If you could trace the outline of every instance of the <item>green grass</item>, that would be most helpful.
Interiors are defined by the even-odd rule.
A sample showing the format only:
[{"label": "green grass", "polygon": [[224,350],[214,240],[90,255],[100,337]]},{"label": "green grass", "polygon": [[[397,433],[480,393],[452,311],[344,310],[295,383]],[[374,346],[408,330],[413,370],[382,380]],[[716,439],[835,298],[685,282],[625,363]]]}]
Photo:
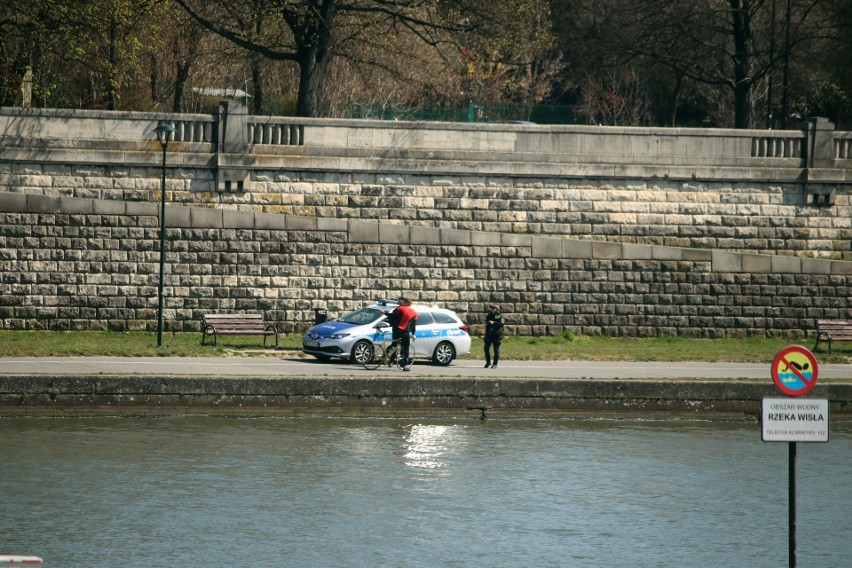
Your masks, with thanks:
[{"label": "green grass", "polygon": [[[672,337],[644,338],[628,338],[597,336],[584,336],[558,337],[510,337],[505,339],[501,348],[501,357],[510,360],[582,360],[605,361],[686,361],[770,363],[778,351],[791,344],[797,344],[812,348],[814,342],[805,338],[789,339],[742,338],[738,339],[699,339]],[[821,344],[817,360],[826,363],[852,363],[852,343],[844,345],[835,345],[830,356]],[[477,358],[482,358],[482,341],[475,338],[471,353]]]},{"label": "green grass", "polygon": [[[769,363],[780,349],[796,343],[811,348],[814,342],[806,339],[774,339],[752,338],[711,340],[670,337],[648,338],[620,338],[597,336],[577,336],[567,332],[556,337],[506,337],[501,348],[501,355],[504,360],[581,360],[604,361],[688,361]],[[295,334],[280,337],[280,348],[263,348],[263,338],[255,336],[228,336],[220,338],[217,346],[200,344],[200,333],[164,334],[162,348],[156,347],[156,335],[152,333],[82,332],[44,332],[0,331],[0,357],[101,356],[131,357],[144,356],[195,356],[301,356],[301,335]],[[821,346],[817,359],[824,363],[852,363],[852,343],[837,343],[831,355]],[[472,353],[465,358],[483,359],[483,341],[475,336],[472,343]]]},{"label": "green grass", "polygon": [[[218,345],[214,347],[209,340],[207,345],[201,346],[201,333],[163,334],[163,347],[157,347],[156,334],[136,332],[52,332],[0,331],[0,357],[94,356],[136,357],[147,356],[183,356],[187,357],[208,356],[231,356],[235,355],[258,356],[271,355],[285,350],[301,348],[301,336],[281,337],[279,349],[263,348],[263,338],[258,336],[230,336],[219,338]],[[274,345],[274,339],[267,339],[267,345]]]}]

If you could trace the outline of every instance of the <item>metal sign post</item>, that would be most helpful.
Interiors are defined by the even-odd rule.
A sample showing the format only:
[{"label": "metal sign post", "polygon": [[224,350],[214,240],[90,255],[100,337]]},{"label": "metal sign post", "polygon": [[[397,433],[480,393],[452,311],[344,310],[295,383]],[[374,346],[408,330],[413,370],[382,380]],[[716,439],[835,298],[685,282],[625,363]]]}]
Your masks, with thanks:
[{"label": "metal sign post", "polygon": [[788,452],[788,528],[788,548],[789,568],[796,568],[797,563],[796,522],[796,465],[797,449],[796,442],[790,442]]},{"label": "metal sign post", "polygon": [[[825,399],[767,398],[763,398],[761,412],[762,438],[763,442],[784,441],[789,442],[788,461],[788,481],[789,568],[796,568],[796,474],[797,442],[829,442],[829,401]],[[779,389],[790,397],[798,397],[812,390],[816,383],[818,375],[818,366],[815,358],[809,350],[801,346],[794,345],[782,349],[773,359],[771,373],[774,382]]]}]

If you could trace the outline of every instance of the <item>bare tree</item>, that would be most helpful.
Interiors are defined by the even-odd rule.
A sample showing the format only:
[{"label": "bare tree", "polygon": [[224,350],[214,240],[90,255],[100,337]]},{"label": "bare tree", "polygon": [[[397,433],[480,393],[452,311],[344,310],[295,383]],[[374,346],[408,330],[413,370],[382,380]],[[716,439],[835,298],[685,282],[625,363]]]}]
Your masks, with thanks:
[{"label": "bare tree", "polygon": [[[730,124],[738,128],[751,127],[755,121],[756,97],[766,96],[754,88],[767,84],[770,74],[789,76],[783,70],[785,61],[809,58],[819,37],[837,37],[837,28],[826,18],[828,4],[840,0],[811,0],[792,3],[789,18],[779,0],[718,0],[711,2],[699,0],[585,0],[577,3],[556,2],[566,40],[572,54],[591,52],[599,67],[610,68],[629,66],[642,76],[647,84],[669,85],[673,92],[666,99],[679,102],[681,95],[688,93],[711,114],[713,100],[723,105],[718,109],[732,108],[730,119],[720,112],[715,113],[718,125]],[[657,89],[658,98],[664,91]]]},{"label": "bare tree", "polygon": [[[154,0],[82,0],[72,3],[55,0],[4,0],[0,5],[1,50],[6,52],[14,41],[15,56],[20,63],[33,67],[34,95],[39,104],[90,106],[104,106],[115,110],[124,91],[132,88],[140,78],[142,68],[141,47],[149,30],[145,26],[150,23],[149,13],[154,4]],[[10,37],[13,41],[6,44],[5,37]]]},{"label": "bare tree", "polygon": [[582,101],[577,110],[578,114],[586,116],[590,124],[636,126],[648,123],[648,100],[643,86],[636,75],[631,70],[627,69],[620,73],[612,72],[604,83],[593,77],[586,81],[582,95]]},{"label": "bare tree", "polygon": [[27,2],[20,0],[0,0],[0,77],[2,85],[0,104],[13,105],[20,101],[20,83],[27,69],[31,69],[33,106],[43,106],[47,101],[56,100],[58,91],[58,79],[67,80],[62,71],[67,72],[68,66],[61,63],[61,59],[52,54],[66,54],[62,47],[68,34],[64,21],[65,11],[60,9],[54,10],[51,2],[44,0],[34,0]]},{"label": "bare tree", "polygon": [[384,35],[392,37],[401,33],[414,34],[424,45],[436,47],[446,44],[462,44],[477,34],[497,37],[499,30],[528,27],[521,25],[525,20],[532,21],[535,13],[527,8],[540,0],[512,0],[496,3],[485,0],[256,0],[250,8],[268,25],[261,33],[247,31],[244,26],[234,25],[233,4],[220,0],[175,0],[202,25],[241,47],[257,53],[268,59],[292,61],[298,65],[300,74],[298,92],[297,115],[318,117],[329,64],[333,56],[342,56],[367,39]]}]

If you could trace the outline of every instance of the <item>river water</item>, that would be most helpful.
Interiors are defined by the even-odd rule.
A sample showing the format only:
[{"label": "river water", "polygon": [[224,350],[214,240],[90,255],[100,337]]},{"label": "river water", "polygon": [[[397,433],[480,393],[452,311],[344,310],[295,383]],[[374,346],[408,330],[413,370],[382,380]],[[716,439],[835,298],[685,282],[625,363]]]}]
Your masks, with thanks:
[{"label": "river water", "polygon": [[[177,417],[170,418],[0,419],[0,554],[32,554],[44,557],[46,567],[220,566],[317,567],[780,567],[788,564],[788,443],[762,443],[758,424],[680,421],[533,419],[401,419],[293,417],[257,419]],[[833,424],[828,444],[797,444],[797,555],[799,567],[852,567],[852,423]]]}]

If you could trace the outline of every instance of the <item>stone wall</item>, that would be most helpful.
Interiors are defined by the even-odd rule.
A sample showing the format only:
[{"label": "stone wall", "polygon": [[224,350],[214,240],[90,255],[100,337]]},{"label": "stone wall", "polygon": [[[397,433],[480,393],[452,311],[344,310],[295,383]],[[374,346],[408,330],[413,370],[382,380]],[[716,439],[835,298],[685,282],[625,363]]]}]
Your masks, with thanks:
[{"label": "stone wall", "polygon": [[[596,181],[549,180],[543,181],[483,178],[429,179],[418,176],[397,176],[393,181],[378,175],[359,180],[296,172],[269,171],[253,174],[251,192],[216,194],[191,189],[197,180],[168,180],[168,201],[197,206],[342,219],[363,219],[444,228],[557,236],[619,242],[785,254],[852,260],[852,207],[846,194],[839,195],[837,205],[831,209],[806,206],[802,188],[791,186],[749,187],[732,184],[696,184],[668,182],[635,182],[627,187]],[[144,201],[156,197],[157,177],[119,178],[87,168],[47,174],[31,170],[17,174],[15,190],[30,194]]]},{"label": "stone wall", "polygon": [[168,202],[210,208],[380,222],[466,230],[556,236],[617,242],[852,260],[852,133],[835,132],[821,118],[807,123],[801,131],[758,131],[483,124],[472,125],[252,117],[228,114],[228,124],[243,119],[244,143],[220,144],[215,116],[77,111],[19,111],[0,109],[0,192],[144,202],[159,201],[161,150],[151,131],[164,121],[176,125],[178,137],[167,147]]},{"label": "stone wall", "polygon": [[[213,178],[199,170],[169,171],[168,202],[221,209],[321,217],[332,219],[357,219],[444,228],[556,236],[607,241],[754,252],[761,254],[785,254],[852,261],[852,191],[837,192],[834,207],[818,207],[806,204],[810,197],[799,184],[708,182],[683,182],[660,180],[611,180],[541,179],[470,176],[440,176],[303,172],[270,169],[251,173],[248,192],[213,192]],[[14,165],[3,177],[7,190],[34,195],[83,197],[124,201],[157,201],[160,183],[156,166],[145,169],[27,163]]]},{"label": "stone wall", "polygon": [[[421,303],[436,303],[458,311],[478,332],[487,302],[500,303],[514,334],[555,334],[567,328],[577,333],[622,336],[654,336],[664,334],[706,337],[758,335],[795,336],[813,329],[815,318],[852,318],[852,262],[600,241],[353,220],[170,206],[166,213],[167,237],[165,292],[165,330],[171,332],[198,331],[204,312],[262,312],[286,332],[304,329],[313,321],[315,307],[334,315],[380,297],[393,297],[404,291]],[[101,330],[155,330],[160,241],[156,204],[0,192],[0,323],[4,329]]]},{"label": "stone wall", "polygon": [[[663,413],[711,419],[754,418],[760,415],[762,399],[778,393],[771,381],[661,381],[475,378],[395,377],[368,378],[358,377],[297,377],[231,378],[184,376],[65,376],[59,374],[30,376],[0,375],[0,416],[178,415],[193,414],[240,416],[264,416],[297,413],[336,413],[360,415],[447,414],[487,417],[534,415],[557,413],[561,415],[626,415],[650,417]],[[852,413],[852,384],[820,382],[812,395],[829,400],[832,420],[847,420]]]},{"label": "stone wall", "polygon": [[[450,177],[412,175],[327,176],[283,171],[254,172],[249,195],[217,195],[216,205],[271,212],[334,218],[370,219],[409,224],[483,231],[520,233],[671,246],[748,251],[763,254],[788,254],[852,260],[852,204],[849,193],[838,194],[835,207],[823,208],[806,205],[810,197],[798,184],[779,184],[645,180],[516,179],[478,176]],[[181,200],[200,205],[198,197],[187,191]]]},{"label": "stone wall", "polygon": [[766,131],[475,124],[405,123],[246,116],[244,109],[223,105],[215,116],[0,108],[0,325],[7,329],[86,329],[151,330],[155,327],[159,262],[159,209],[163,152],[152,131],[160,123],[177,128],[166,152],[167,227],[166,330],[197,331],[203,313],[261,311],[287,331],[307,327],[317,307],[334,314],[379,297],[408,292],[421,302],[447,305],[478,326],[486,303],[500,302],[516,333],[553,334],[567,328],[579,333],[639,336],[669,334],[714,337],[737,335],[794,335],[813,328],[814,318],[851,318],[849,280],[852,263],[852,133],[837,132],[823,119],[808,120],[799,131]]}]

